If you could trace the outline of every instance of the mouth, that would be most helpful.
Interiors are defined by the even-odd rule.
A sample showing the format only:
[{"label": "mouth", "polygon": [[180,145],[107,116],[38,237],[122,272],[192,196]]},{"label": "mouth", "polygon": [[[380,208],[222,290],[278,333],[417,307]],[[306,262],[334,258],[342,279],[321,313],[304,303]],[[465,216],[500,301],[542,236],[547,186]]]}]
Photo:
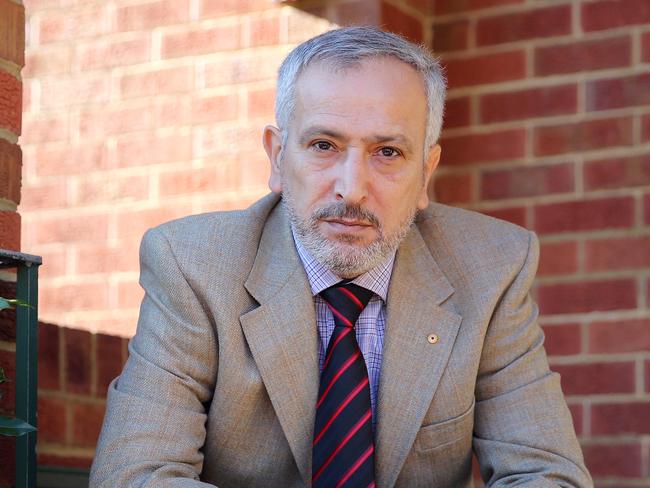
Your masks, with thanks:
[{"label": "mouth", "polygon": [[341,218],[328,218],[323,220],[328,223],[331,224],[339,225],[347,227],[371,227],[374,225],[369,222],[361,220]]}]

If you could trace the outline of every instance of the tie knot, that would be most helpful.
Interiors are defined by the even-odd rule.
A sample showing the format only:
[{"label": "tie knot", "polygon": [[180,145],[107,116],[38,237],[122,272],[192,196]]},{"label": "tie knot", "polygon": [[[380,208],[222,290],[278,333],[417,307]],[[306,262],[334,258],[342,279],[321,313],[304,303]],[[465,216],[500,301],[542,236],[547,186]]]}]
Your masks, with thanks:
[{"label": "tie knot", "polygon": [[360,286],[350,283],[341,282],[320,292],[320,296],[324,299],[333,314],[336,326],[353,327],[361,313],[369,301],[373,294],[373,292]]}]

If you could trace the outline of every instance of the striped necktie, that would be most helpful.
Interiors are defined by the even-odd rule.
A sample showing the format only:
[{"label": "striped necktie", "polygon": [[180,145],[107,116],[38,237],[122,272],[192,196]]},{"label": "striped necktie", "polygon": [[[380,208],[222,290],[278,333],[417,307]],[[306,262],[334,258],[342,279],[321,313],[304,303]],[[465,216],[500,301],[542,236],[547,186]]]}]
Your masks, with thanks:
[{"label": "striped necktie", "polygon": [[314,488],[374,487],[374,449],[369,381],[366,365],[355,336],[354,324],[374,292],[350,283],[342,282],[319,293],[333,313],[335,327],[330,339],[322,369],[314,430],[312,482]]}]

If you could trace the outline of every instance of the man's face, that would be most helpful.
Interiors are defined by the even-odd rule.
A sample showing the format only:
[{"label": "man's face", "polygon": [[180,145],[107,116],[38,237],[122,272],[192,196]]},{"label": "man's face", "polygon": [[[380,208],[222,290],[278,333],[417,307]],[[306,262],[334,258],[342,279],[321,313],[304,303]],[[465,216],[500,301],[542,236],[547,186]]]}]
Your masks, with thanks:
[{"label": "man's face", "polygon": [[269,185],[272,191],[283,194],[283,199],[299,238],[312,255],[342,278],[351,278],[369,270],[383,260],[397,247],[412,223],[416,210],[425,208],[428,203],[426,187],[441,154],[438,145],[426,152],[424,144],[427,103],[422,78],[412,67],[394,58],[382,57],[363,60],[357,65],[340,71],[322,63],[311,65],[300,75],[296,87],[296,105],[285,146],[278,130],[272,126],[265,129],[264,144],[272,164],[272,170]]}]

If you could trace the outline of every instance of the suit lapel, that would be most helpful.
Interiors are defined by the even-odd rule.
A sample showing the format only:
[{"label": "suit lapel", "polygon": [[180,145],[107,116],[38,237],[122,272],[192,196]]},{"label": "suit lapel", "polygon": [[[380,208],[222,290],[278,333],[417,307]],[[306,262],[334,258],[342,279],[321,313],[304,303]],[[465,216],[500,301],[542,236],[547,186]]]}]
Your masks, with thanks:
[{"label": "suit lapel", "polygon": [[319,385],[318,344],[314,303],[307,278],[296,251],[288,222],[283,207],[279,204],[268,220],[262,235],[257,256],[245,286],[249,293],[260,303],[259,307],[241,316],[240,321],[247,341],[300,472],[308,487],[311,479],[311,451],[316,403]]},{"label": "suit lapel", "polygon": [[[415,439],[446,365],[462,318],[452,310],[445,309],[440,304],[454,292],[453,288],[438,267],[415,225],[398,250],[387,298],[387,318],[378,399],[376,446],[376,477],[378,487],[383,488],[393,486]],[[429,334],[436,334],[439,339],[434,345],[428,341]]]}]

